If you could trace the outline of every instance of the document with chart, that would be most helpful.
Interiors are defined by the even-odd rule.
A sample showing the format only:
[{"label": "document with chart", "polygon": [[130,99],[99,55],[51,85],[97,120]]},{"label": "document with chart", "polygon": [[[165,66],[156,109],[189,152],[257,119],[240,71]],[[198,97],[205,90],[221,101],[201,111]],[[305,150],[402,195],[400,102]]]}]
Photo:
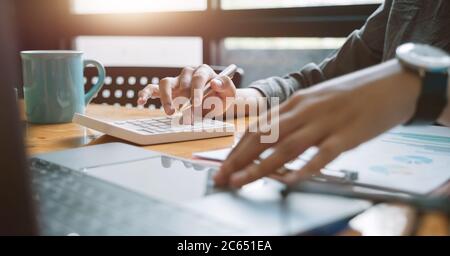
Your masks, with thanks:
[{"label": "document with chart", "polygon": [[389,188],[417,194],[427,194],[448,181],[450,177],[450,129],[443,127],[431,126],[427,127],[398,127],[359,147],[342,155],[327,167],[335,170],[348,169],[358,171],[358,179],[357,183],[366,184]]}]

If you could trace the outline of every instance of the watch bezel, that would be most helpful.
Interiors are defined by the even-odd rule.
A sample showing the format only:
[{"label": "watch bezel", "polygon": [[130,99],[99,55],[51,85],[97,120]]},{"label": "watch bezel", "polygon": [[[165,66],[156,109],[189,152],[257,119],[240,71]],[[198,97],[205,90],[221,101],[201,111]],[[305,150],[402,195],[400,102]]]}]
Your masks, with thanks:
[{"label": "watch bezel", "polygon": [[[412,43],[407,43],[400,46],[396,49],[396,53],[397,59],[410,68],[418,70],[420,73],[425,72],[448,72],[450,65],[450,56],[444,51],[436,47],[428,45]],[[430,51],[434,51],[434,53],[443,55],[440,57],[430,56],[426,56],[420,52],[425,50]]]}]

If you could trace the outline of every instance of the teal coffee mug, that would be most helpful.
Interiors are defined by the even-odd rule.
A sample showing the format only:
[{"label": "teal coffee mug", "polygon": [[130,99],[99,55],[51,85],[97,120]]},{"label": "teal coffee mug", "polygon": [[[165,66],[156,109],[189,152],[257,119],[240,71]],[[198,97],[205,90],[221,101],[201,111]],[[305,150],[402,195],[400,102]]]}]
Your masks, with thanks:
[{"label": "teal coffee mug", "polygon": [[[77,51],[21,51],[23,74],[23,84],[26,114],[28,122],[41,124],[62,123],[71,122],[75,112],[84,114],[86,106],[98,92],[104,84],[105,72],[104,66],[96,60],[83,60],[83,52]],[[90,65],[95,66],[98,70],[98,82],[85,94],[83,68]]]}]

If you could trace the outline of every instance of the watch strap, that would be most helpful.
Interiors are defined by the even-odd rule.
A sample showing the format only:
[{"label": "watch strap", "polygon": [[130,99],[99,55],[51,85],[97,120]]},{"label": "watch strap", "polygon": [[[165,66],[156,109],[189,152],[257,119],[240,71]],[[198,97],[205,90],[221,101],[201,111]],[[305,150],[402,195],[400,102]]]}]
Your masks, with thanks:
[{"label": "watch strap", "polygon": [[442,113],[448,101],[447,97],[448,83],[448,72],[425,72],[422,83],[422,87],[420,96],[419,96],[414,116],[407,122],[407,125],[429,125],[434,123],[439,117]]}]

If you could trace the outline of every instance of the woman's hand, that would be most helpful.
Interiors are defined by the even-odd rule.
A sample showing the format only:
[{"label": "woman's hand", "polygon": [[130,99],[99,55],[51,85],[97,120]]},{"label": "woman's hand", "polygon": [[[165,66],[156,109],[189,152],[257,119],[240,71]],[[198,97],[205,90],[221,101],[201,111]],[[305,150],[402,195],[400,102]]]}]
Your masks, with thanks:
[{"label": "woman's hand", "polygon": [[[291,99],[271,111],[274,117],[274,111],[279,111],[279,124],[269,124],[272,126],[279,125],[279,139],[274,143],[267,144],[261,143],[262,132],[247,132],[224,163],[215,177],[216,185],[237,188],[262,177],[271,175],[286,183],[291,184],[308,177],[324,167],[341,153],[351,149],[366,141],[371,139],[395,126],[406,122],[414,114],[416,102],[420,92],[420,80],[417,75],[404,71],[398,61],[394,60],[382,64],[322,83],[311,88],[300,91],[293,95]],[[312,146],[316,146],[318,150],[317,154],[304,166],[299,170],[284,176],[274,176],[275,172],[286,163],[294,159]],[[253,162],[261,153],[268,148],[273,148],[275,152],[257,164]]]},{"label": "woman's hand", "polygon": [[[138,105],[144,105],[149,98],[159,98],[166,114],[171,115],[186,101],[189,99],[194,107],[202,107],[201,111],[203,115],[216,116],[221,115],[230,107],[233,102],[225,99],[235,98],[236,94],[236,87],[230,78],[226,76],[218,76],[210,66],[206,65],[202,65],[196,68],[188,67],[184,68],[179,76],[175,77],[169,77],[162,79],[158,85],[150,84],[139,92]],[[207,98],[213,98],[222,104],[210,104],[207,106],[203,106],[203,90],[209,81],[211,81],[211,87],[212,91]]]}]

